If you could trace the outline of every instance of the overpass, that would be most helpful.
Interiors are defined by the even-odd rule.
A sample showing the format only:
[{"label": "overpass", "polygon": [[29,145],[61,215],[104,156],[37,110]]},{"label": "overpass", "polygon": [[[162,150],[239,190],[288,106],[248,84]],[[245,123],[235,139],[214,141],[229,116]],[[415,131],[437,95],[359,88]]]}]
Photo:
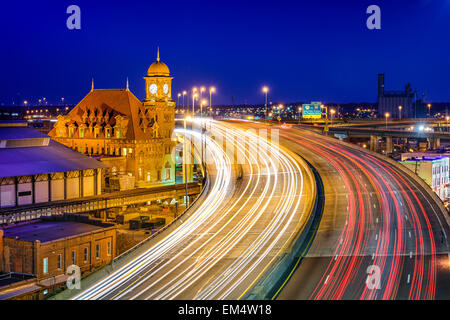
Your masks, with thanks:
[{"label": "overpass", "polygon": [[314,130],[325,132],[327,131],[330,133],[338,135],[344,135],[348,137],[366,137],[370,139],[370,151],[377,151],[378,147],[378,141],[382,136],[386,141],[386,153],[392,153],[393,147],[392,138],[417,139],[423,139],[428,141],[430,145],[430,148],[436,149],[440,148],[440,143],[441,139],[450,140],[450,133],[448,132],[417,130],[404,130],[388,128],[359,127],[353,126],[334,125],[332,126],[318,125],[311,126],[310,125],[301,125],[304,127],[308,127]]},{"label": "overpass", "polygon": [[[174,185],[168,185],[151,188],[144,188],[122,191],[106,194],[81,198],[74,200],[64,200],[45,203],[3,208],[0,209],[0,224],[5,224],[36,219],[42,216],[46,216],[65,212],[74,213],[79,213],[105,210],[111,208],[159,200],[167,200],[170,202],[173,198],[178,199],[186,195],[186,184],[176,184]],[[202,183],[192,182],[187,185],[187,193],[190,198],[199,194],[202,189]]]}]

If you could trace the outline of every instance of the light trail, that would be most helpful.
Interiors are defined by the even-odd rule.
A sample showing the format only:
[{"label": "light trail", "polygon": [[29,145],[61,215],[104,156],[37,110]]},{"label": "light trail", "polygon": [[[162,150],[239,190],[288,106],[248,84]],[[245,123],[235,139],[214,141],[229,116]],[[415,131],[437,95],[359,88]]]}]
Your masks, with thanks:
[{"label": "light trail", "polygon": [[[346,191],[347,209],[343,226],[325,270],[320,276],[309,299],[397,299],[400,293],[407,299],[434,299],[436,294],[436,233],[447,234],[436,209],[438,204],[434,204],[414,180],[390,164],[372,155],[311,132],[299,129],[281,131],[280,136],[313,153],[319,159],[324,159],[338,174]],[[380,290],[371,290],[366,284],[367,275],[366,270],[369,265],[379,266],[381,274]]]},{"label": "light trail", "polygon": [[[312,199],[305,189],[305,179],[309,188],[313,183],[312,177],[302,161],[292,154],[253,132],[248,132],[232,125],[213,122],[213,128],[217,134],[223,135],[243,157],[244,180],[239,187],[235,187],[233,181],[233,169],[236,165],[220,143],[207,137],[208,157],[213,162],[212,171],[216,173],[213,179],[211,191],[185,222],[159,242],[112,273],[74,297],[74,299],[175,299],[187,297],[197,299],[230,299],[239,297],[275,260],[292,241],[296,232],[307,220]],[[186,131],[188,135],[200,140],[200,134],[194,131]],[[268,152],[262,152],[254,146],[259,146]],[[308,172],[306,179],[303,172]]]}]

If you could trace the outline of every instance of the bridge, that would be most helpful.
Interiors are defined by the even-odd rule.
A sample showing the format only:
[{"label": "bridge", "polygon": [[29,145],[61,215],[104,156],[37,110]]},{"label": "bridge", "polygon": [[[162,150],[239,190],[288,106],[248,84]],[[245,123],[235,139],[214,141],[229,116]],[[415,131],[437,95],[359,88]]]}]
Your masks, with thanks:
[{"label": "bridge", "polygon": [[[385,138],[386,144],[386,153],[392,153],[393,147],[392,138],[396,138],[420,140],[425,140],[429,143],[429,148],[435,149],[439,149],[441,140],[450,140],[450,132],[442,131],[426,130],[427,123],[422,122],[415,122],[415,120],[396,121],[396,122],[381,125],[377,122],[371,122],[371,124],[362,124],[356,123],[350,124],[322,125],[324,124],[316,125],[303,124],[300,126],[323,132],[327,131],[332,134],[358,138],[369,138],[370,151],[378,151],[378,142],[380,138]],[[408,126],[406,129],[396,129],[392,126]],[[436,122],[429,122],[428,125],[438,123]],[[420,128],[416,126],[420,124]]]},{"label": "bridge", "polygon": [[[42,216],[48,216],[54,214],[60,214],[64,212],[73,213],[79,213],[97,211],[105,211],[106,209],[159,200],[168,200],[169,203],[172,199],[179,199],[185,196],[186,192],[186,184],[176,184],[174,185],[159,186],[152,188],[143,188],[116,192],[94,196],[80,198],[76,200],[64,200],[45,203],[3,208],[0,209],[0,224],[5,224],[36,219]],[[187,192],[189,197],[192,198],[200,193],[202,188],[202,183],[193,182],[187,184]]]}]

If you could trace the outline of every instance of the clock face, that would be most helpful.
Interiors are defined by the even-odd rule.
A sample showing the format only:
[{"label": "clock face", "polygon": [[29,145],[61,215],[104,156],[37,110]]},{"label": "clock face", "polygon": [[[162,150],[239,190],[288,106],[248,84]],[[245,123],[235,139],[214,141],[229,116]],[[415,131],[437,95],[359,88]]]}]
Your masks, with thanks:
[{"label": "clock face", "polygon": [[149,87],[149,89],[150,93],[154,95],[155,93],[156,95],[157,89],[157,85],[155,84],[151,84]]},{"label": "clock face", "polygon": [[167,94],[169,90],[169,88],[167,84],[164,84],[163,89],[164,94]]}]

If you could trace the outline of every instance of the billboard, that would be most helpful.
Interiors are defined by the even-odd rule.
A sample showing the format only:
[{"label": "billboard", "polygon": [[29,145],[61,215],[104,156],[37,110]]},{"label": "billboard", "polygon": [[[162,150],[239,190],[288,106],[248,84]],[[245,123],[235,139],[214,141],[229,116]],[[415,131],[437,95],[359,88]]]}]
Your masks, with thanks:
[{"label": "billboard", "polygon": [[307,119],[320,119],[321,117],[322,112],[321,111],[321,105],[323,104],[316,102],[314,102],[310,104],[303,104],[302,109],[302,118]]}]

